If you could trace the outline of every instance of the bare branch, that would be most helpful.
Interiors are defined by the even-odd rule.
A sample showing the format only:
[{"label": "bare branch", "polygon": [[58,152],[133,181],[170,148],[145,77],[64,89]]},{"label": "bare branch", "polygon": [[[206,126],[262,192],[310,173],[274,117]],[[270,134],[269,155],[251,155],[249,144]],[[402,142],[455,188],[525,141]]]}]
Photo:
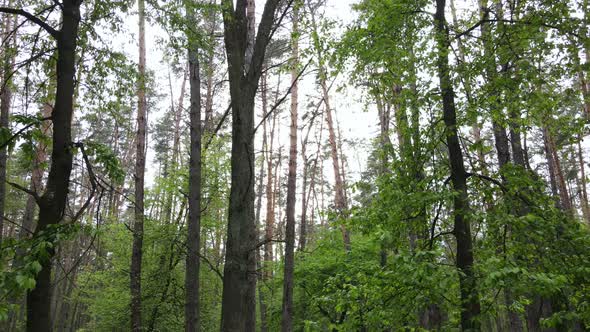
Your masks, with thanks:
[{"label": "bare branch", "polygon": [[40,198],[37,192],[30,190],[16,183],[6,180],[6,184],[7,183],[13,187],[26,193],[32,196],[38,204]]},{"label": "bare branch", "polygon": [[30,21],[38,25],[49,33],[53,38],[57,39],[58,35],[58,31],[45,22],[35,15],[28,12],[22,9],[4,7],[0,7],[0,12],[11,14],[14,14],[22,16],[26,18]]}]

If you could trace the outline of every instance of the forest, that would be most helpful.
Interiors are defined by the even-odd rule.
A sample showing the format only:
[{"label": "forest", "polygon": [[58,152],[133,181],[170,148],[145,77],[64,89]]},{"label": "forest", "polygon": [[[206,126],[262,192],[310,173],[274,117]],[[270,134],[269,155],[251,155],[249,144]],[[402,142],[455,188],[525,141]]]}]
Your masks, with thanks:
[{"label": "forest", "polygon": [[0,11],[0,331],[50,332],[131,331],[309,332],[314,331],[508,331],[549,332],[590,330],[590,209],[588,193],[590,150],[590,0],[3,0]]}]

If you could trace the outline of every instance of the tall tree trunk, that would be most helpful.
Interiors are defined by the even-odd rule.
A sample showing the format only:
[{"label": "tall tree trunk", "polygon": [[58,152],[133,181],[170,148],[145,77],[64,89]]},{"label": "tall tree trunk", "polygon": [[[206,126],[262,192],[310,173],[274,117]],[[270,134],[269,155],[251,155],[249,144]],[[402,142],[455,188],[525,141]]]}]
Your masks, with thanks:
[{"label": "tall tree trunk", "polygon": [[[200,69],[198,55],[198,50],[195,45],[194,36],[189,34],[189,48],[188,52],[189,62],[190,108],[190,149],[189,172],[189,214],[187,236],[187,248],[185,282],[186,297],[185,308],[185,331],[190,332],[195,332],[199,330],[199,286],[200,250],[200,225],[201,209],[200,205],[201,195],[201,104]],[[194,10],[187,10],[192,27],[197,26]]]},{"label": "tall tree trunk", "polygon": [[174,138],[172,152],[172,161],[175,168],[178,168],[180,161],[179,159],[180,155],[180,150],[181,128],[182,114],[184,110],[183,104],[188,71],[185,70],[178,99],[178,103],[176,107],[176,111],[174,113]]},{"label": "tall tree trunk", "polygon": [[555,166],[553,158],[553,153],[552,153],[548,139],[548,129],[544,126],[543,131],[544,150],[548,168],[548,173],[550,185],[551,192],[553,196],[557,199],[556,204],[558,208],[560,206],[556,175]]},{"label": "tall tree trunk", "polygon": [[[35,147],[35,155],[32,162],[33,166],[31,172],[31,176],[29,190],[37,194],[41,193],[43,189],[43,178],[45,171],[43,166],[47,160],[46,145],[41,139]],[[21,226],[18,232],[18,240],[28,239],[35,229],[35,215],[37,204],[35,197],[30,194],[27,198]],[[10,316],[10,326],[9,330],[15,329],[18,320],[22,320],[25,308],[26,297],[23,297],[13,300],[20,304],[19,312],[12,312]],[[15,255],[14,267],[22,266],[24,256],[26,253],[23,248],[17,248]],[[45,103],[42,107],[41,117],[46,118],[50,118],[52,111],[52,105]],[[41,131],[43,135],[47,136],[51,134],[51,124],[48,119],[41,124]]]},{"label": "tall tree trunk", "polygon": [[142,331],[142,318],[141,279],[143,248],[144,218],[144,185],[145,165],[147,104],[146,99],[146,75],[145,68],[146,64],[145,33],[145,0],[138,0],[139,20],[139,78],[137,95],[138,99],[137,120],[136,149],[135,178],[135,202],[132,253],[130,271],[131,311],[131,325],[132,331],[137,332]]},{"label": "tall tree trunk", "polygon": [[[35,148],[35,156],[33,160],[33,168],[31,172],[31,179],[29,188],[32,192],[39,193],[43,190],[43,184],[42,182],[44,173],[43,164],[47,161],[46,146],[41,140]],[[23,221],[19,233],[19,239],[24,239],[34,230],[34,214],[36,206],[35,198],[32,196],[28,196],[23,217]],[[44,121],[41,126],[42,135],[50,135],[51,126],[49,121]],[[44,103],[42,111],[42,117],[47,118],[52,114],[52,106]]]},{"label": "tall tree trunk", "polygon": [[[588,67],[587,67],[590,63],[590,45],[586,42],[584,45],[583,52],[585,56],[585,67],[582,67],[580,64],[579,54],[577,48],[573,48],[575,53],[573,56],[575,63],[580,66],[578,73],[582,95],[583,101],[583,110],[587,121],[590,121],[590,78],[587,73],[588,73]],[[582,5],[582,12],[584,13],[583,24],[583,34],[587,39],[589,31],[588,28],[589,19],[588,0],[583,0]]]},{"label": "tall tree trunk", "polygon": [[[11,47],[11,34],[13,27],[12,21],[17,19],[13,15],[5,14],[4,27],[2,42],[3,47],[2,74],[3,75],[0,88],[0,128],[8,129],[9,123],[9,115],[11,104],[12,95],[11,80],[13,65],[14,50]],[[8,148],[5,146],[0,149],[0,246],[2,242],[4,230],[4,216],[6,191]]]},{"label": "tall tree trunk", "polygon": [[[325,77],[325,73],[320,75],[320,81],[325,107],[327,125],[329,142],[334,174],[335,186],[335,197],[334,204],[338,214],[342,215],[347,207],[340,165],[340,160],[333,119],[332,114],[332,109],[330,105],[330,101],[327,83]],[[350,233],[343,224],[341,227],[343,236],[344,247],[349,252],[351,248],[350,239]]]},{"label": "tall tree trunk", "polygon": [[[334,205],[339,215],[343,214],[347,207],[346,196],[345,196],[343,180],[341,172],[341,168],[335,129],[327,81],[327,71],[324,62],[324,57],[319,43],[318,28],[313,10],[311,14],[312,22],[312,28],[314,32],[314,46],[318,62],[318,77],[322,93],[323,101],[325,106],[326,120],[328,129],[330,149],[333,167],[335,184],[335,194]],[[343,224],[341,227],[344,245],[346,251],[350,251],[351,247],[350,240],[350,233]]]},{"label": "tall tree trunk", "polygon": [[[262,199],[264,190],[264,172],[265,166],[264,153],[262,153],[262,159],[260,163],[258,178],[258,183],[256,193],[256,205],[255,218],[257,226],[260,230],[258,234],[263,233],[264,226],[261,222]],[[260,320],[260,332],[267,332],[267,311],[263,287],[261,282],[257,283],[258,288]],[[256,249],[257,271],[263,271],[263,258],[258,248]],[[262,142],[263,150],[266,146],[266,131],[263,135],[263,144]],[[258,279],[264,279],[263,272],[258,274]],[[259,234],[258,239],[259,241],[261,237]]]},{"label": "tall tree trunk", "polygon": [[293,289],[294,267],[295,227],[296,183],[297,177],[297,147],[298,143],[297,139],[298,109],[298,46],[298,18],[298,4],[295,4],[292,15],[292,36],[291,45],[292,49],[291,66],[291,82],[290,143],[287,188],[286,217],[285,246],[284,275],[283,286],[282,319],[281,332],[293,332]]},{"label": "tall tree trunk", "polygon": [[[73,101],[75,85],[75,68],[77,39],[80,16],[80,0],[64,0],[62,4],[62,22],[60,32],[55,32],[54,36],[57,40],[57,64],[56,68],[57,80],[55,102],[52,113],[52,120],[53,128],[51,162],[45,190],[43,194],[37,201],[39,208],[39,219],[34,233],[34,237],[47,236],[43,233],[49,226],[58,224],[63,218],[65,214],[73,158],[71,124],[73,113]],[[27,292],[27,322],[26,331],[31,332],[49,331],[52,327],[50,317],[52,260],[55,254],[54,249],[48,248],[46,254],[37,258],[42,268],[35,278],[35,288]],[[55,237],[51,236],[46,240],[54,242]]]},{"label": "tall tree trunk", "polygon": [[465,169],[461,145],[459,141],[454,94],[450,72],[448,54],[450,45],[448,28],[445,17],[445,8],[446,0],[436,0],[435,29],[437,34],[438,54],[437,65],[440,82],[440,91],[442,96],[443,116],[446,129],[446,139],[448,148],[452,186],[456,194],[453,199],[454,228],[453,232],[455,236],[457,245],[456,254],[456,265],[460,273],[459,279],[461,306],[461,327],[463,331],[479,329],[478,317],[480,313],[480,304],[476,284],[476,278],[473,268],[473,249],[470,226],[470,221],[466,218],[470,210],[467,189],[467,174]]},{"label": "tall tree trunk", "polygon": [[303,171],[302,181],[301,206],[301,216],[299,237],[298,250],[304,251],[307,243],[307,222],[308,224],[307,215],[308,199],[307,195],[308,177],[308,173],[309,167],[308,162],[308,158],[306,154],[306,146],[308,142],[309,133],[314,123],[310,123],[305,139],[301,141],[301,152]]},{"label": "tall tree trunk", "polygon": [[[490,111],[498,116],[492,116],[492,127],[494,136],[494,140],[498,158],[498,168],[501,170],[506,164],[510,162],[509,139],[504,126],[502,122],[497,120],[505,118],[503,110],[498,103],[492,103]],[[490,28],[486,21],[489,19],[489,10],[487,0],[478,0],[480,16],[484,23],[481,26],[481,33],[483,37],[484,56],[488,59],[489,63],[485,68],[485,75],[488,82],[492,83],[497,76],[496,69],[497,64],[494,52],[494,47],[492,43]]]},{"label": "tall tree trunk", "polygon": [[[524,154],[521,145],[520,132],[516,110],[511,110],[510,114],[510,141],[502,120],[505,116],[502,105],[497,102],[491,103],[492,120],[492,124],[498,160],[498,169],[502,171],[505,165],[512,162],[510,152],[510,145],[512,146],[513,156],[513,162],[524,167]],[[498,76],[496,70],[497,64],[496,55],[489,24],[486,22],[481,25],[481,29],[484,51],[484,56],[488,59],[489,63],[486,67],[485,74],[488,84],[496,84],[495,80]],[[499,318],[498,323],[499,327],[509,329],[513,331],[522,331],[523,324],[517,313],[511,310],[507,309],[508,321],[508,326],[505,326]],[[480,16],[482,20],[489,20],[488,0],[479,0],[479,6]],[[504,300],[507,308],[509,308],[513,301],[512,291],[508,286],[504,290]],[[497,16],[502,17],[503,13],[502,2],[499,0],[495,0]],[[514,207],[510,213],[514,215],[519,216],[526,214],[521,206]],[[510,236],[511,225],[506,225],[507,236]],[[505,185],[508,182],[501,171],[502,181]],[[496,94],[500,95],[504,92],[497,88]],[[504,25],[500,23],[498,28],[503,29]]]},{"label": "tall tree trunk", "polygon": [[247,0],[237,0],[235,7],[232,0],[223,0],[222,5],[224,24],[224,37],[227,57],[232,114],[231,184],[229,206],[229,211],[223,284],[221,324],[221,331],[255,331],[255,323],[256,259],[256,227],[254,211],[254,104],[265,56],[266,49],[271,37],[272,26],[281,22],[274,22],[279,0],[267,0],[261,18],[253,48],[251,59],[247,59],[248,37]]},{"label": "tall tree trunk", "polygon": [[[476,115],[471,126],[471,131],[473,136],[473,140],[477,147],[476,152],[478,162],[483,174],[487,174],[487,170],[484,152],[482,143],[480,144],[482,140],[481,135],[481,128]],[[473,103],[472,84],[473,81],[471,76],[468,72],[463,74],[463,78],[462,81],[466,97],[469,103]],[[466,59],[465,54],[467,53],[461,38],[457,38],[458,48],[458,59],[459,61],[458,66],[466,65]],[[458,22],[454,0],[451,0],[450,3],[453,25],[458,26]],[[486,202],[486,206],[488,207],[491,205]]]},{"label": "tall tree trunk", "polygon": [[590,224],[590,208],[588,204],[587,184],[586,181],[585,165],[582,148],[581,142],[583,141],[581,135],[578,140],[577,153],[580,170],[581,180],[581,207],[585,221]]},{"label": "tall tree trunk", "polygon": [[568,213],[572,213],[572,208],[570,199],[564,176],[556,143],[550,130],[547,128],[547,141],[553,164],[553,169],[555,173],[559,195],[561,208]]},{"label": "tall tree trunk", "polygon": [[[274,134],[276,123],[276,112],[272,117],[272,125],[267,139],[267,120],[263,125],[263,132],[265,142],[264,147],[266,151],[267,174],[266,193],[266,216],[265,229],[264,260],[266,264],[264,273],[265,279],[272,277],[272,270],[269,268],[273,260],[273,246],[272,241],[274,234],[275,212],[274,208],[275,192],[273,189],[274,172],[273,171],[273,162]],[[267,76],[265,72],[262,78],[262,89],[261,93],[262,101],[262,108],[264,116],[267,116],[268,108],[267,102],[268,104],[267,91],[268,93]]]}]

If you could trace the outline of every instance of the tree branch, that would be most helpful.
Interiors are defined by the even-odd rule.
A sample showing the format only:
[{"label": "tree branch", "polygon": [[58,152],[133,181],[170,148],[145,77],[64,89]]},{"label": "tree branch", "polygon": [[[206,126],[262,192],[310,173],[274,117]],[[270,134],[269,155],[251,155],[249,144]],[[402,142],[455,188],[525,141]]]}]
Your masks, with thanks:
[{"label": "tree branch", "polygon": [[27,125],[21,129],[13,135],[0,145],[0,149],[2,149],[9,145],[8,144],[19,136],[24,132],[30,128],[44,121],[52,119],[51,115],[50,117],[48,117],[37,119],[40,121],[38,122],[33,122]]},{"label": "tree branch", "polygon": [[264,123],[271,114],[283,103],[290,94],[294,86],[299,80],[299,79],[303,74],[311,62],[311,58],[310,60],[299,73],[295,79],[291,84],[285,95],[282,96],[264,116],[260,122],[258,123],[254,129],[253,134],[254,135],[262,123]]},{"label": "tree branch", "polygon": [[4,7],[0,7],[0,12],[11,14],[14,14],[22,16],[26,18],[30,21],[36,24],[48,32],[53,38],[57,39],[58,35],[58,31],[42,20],[38,17],[22,9]]},{"label": "tree branch", "polygon": [[16,183],[6,180],[6,184],[7,183],[13,187],[26,193],[32,196],[38,204],[40,198],[37,192],[30,190]]}]

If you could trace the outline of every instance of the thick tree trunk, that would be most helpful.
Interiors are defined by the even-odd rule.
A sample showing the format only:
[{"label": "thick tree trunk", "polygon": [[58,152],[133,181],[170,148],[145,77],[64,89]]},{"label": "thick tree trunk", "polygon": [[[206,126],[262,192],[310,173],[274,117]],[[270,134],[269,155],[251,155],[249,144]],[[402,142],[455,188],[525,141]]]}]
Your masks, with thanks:
[{"label": "thick tree trunk", "polygon": [[442,97],[443,117],[446,128],[446,139],[449,153],[449,157],[452,187],[456,194],[453,199],[454,228],[453,232],[457,242],[456,265],[460,273],[459,279],[461,306],[461,330],[466,331],[479,329],[478,317],[480,313],[480,304],[476,284],[476,278],[473,268],[474,260],[470,224],[467,218],[470,209],[467,191],[467,174],[465,170],[463,156],[458,135],[454,95],[454,91],[450,74],[448,54],[450,45],[448,30],[445,17],[445,8],[446,0],[436,0],[435,29],[437,34],[438,52],[437,64],[440,83],[440,90]]},{"label": "thick tree trunk", "polygon": [[[52,114],[53,129],[51,162],[45,191],[38,201],[39,209],[39,219],[33,236],[47,236],[42,234],[49,226],[58,224],[63,218],[65,214],[73,158],[72,149],[71,124],[73,113],[73,102],[75,83],[75,66],[78,28],[80,19],[80,1],[74,0],[67,0],[62,2],[62,22],[61,29],[57,34],[57,65],[56,69],[57,79],[55,102]],[[50,331],[51,325],[50,317],[52,260],[56,251],[52,249],[47,249],[47,254],[38,258],[42,268],[36,277],[36,287],[27,293],[27,331],[32,332]],[[53,242],[54,237],[50,236],[48,240]]]},{"label": "thick tree trunk", "polygon": [[297,139],[298,123],[298,56],[298,5],[296,4],[293,10],[292,19],[292,38],[291,45],[292,49],[291,78],[290,144],[289,157],[287,187],[286,218],[285,245],[284,276],[283,285],[282,318],[281,332],[293,332],[293,289],[294,267],[295,227],[296,184],[297,176],[297,147],[298,143]]},{"label": "thick tree trunk", "polygon": [[[186,299],[185,306],[185,332],[195,332],[199,330],[199,285],[200,249],[200,225],[201,209],[200,205],[201,195],[201,106],[200,69],[198,55],[198,50],[189,42],[190,47],[188,52],[189,62],[190,108],[190,148],[189,171],[189,214],[187,236],[187,248],[185,282]],[[189,10],[189,21],[196,24],[193,11]],[[189,40],[193,37],[189,35]]]},{"label": "thick tree trunk", "polygon": [[254,211],[254,103],[266,50],[270,37],[275,15],[280,0],[267,0],[261,17],[251,59],[247,59],[248,31],[247,0],[238,0],[234,8],[233,0],[222,0],[225,44],[228,63],[228,68],[232,114],[231,188],[230,192],[229,211],[223,285],[221,323],[221,331],[255,331],[256,252],[257,248],[256,237],[256,225]]},{"label": "thick tree trunk", "polygon": [[131,313],[131,328],[133,332],[138,332],[142,331],[142,319],[141,278],[143,249],[144,217],[144,184],[145,166],[147,102],[146,101],[146,74],[145,70],[146,62],[145,35],[145,4],[144,0],[138,0],[139,18],[139,83],[137,94],[138,98],[137,121],[136,148],[135,179],[135,203],[133,235],[132,253],[130,271]]}]

